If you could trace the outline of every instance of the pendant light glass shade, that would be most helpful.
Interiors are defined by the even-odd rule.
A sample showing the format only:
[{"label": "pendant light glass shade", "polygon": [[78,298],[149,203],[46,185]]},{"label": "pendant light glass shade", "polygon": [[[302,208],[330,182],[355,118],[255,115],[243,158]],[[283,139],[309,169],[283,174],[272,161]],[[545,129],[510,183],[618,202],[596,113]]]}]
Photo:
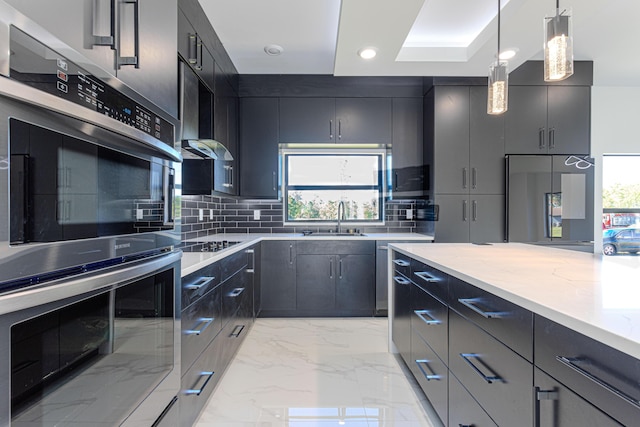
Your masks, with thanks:
[{"label": "pendant light glass shade", "polygon": [[563,80],[569,77],[573,74],[573,48],[571,10],[556,8],[555,16],[547,16],[544,20],[544,81],[556,81]]},{"label": "pendant light glass shade", "polygon": [[490,68],[488,82],[487,114],[495,115],[502,114],[507,111],[508,105],[508,65],[507,61],[499,61],[499,60],[491,64]]}]

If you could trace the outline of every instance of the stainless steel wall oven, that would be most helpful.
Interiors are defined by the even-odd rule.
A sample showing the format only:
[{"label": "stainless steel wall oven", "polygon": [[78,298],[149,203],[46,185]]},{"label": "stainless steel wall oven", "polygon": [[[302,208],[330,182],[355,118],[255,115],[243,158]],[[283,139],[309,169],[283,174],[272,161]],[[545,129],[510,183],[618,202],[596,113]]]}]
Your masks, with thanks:
[{"label": "stainless steel wall oven", "polygon": [[180,240],[178,193],[181,156],[175,144],[178,121],[0,0],[0,201],[0,305],[0,426],[41,425],[152,425],[174,402],[179,389],[180,343],[179,307],[180,251],[175,249]]}]

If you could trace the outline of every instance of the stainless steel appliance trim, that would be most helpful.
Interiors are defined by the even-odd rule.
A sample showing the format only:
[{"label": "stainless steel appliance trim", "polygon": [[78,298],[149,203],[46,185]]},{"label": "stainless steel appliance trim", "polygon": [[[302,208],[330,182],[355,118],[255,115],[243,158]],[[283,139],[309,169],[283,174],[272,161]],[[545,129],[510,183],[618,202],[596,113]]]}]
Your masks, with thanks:
[{"label": "stainless steel appliance trim", "polygon": [[70,280],[62,280],[58,283],[53,282],[41,287],[35,287],[0,296],[0,315],[10,313],[89,292],[109,287],[115,284],[133,280],[150,273],[181,259],[182,251],[175,251],[165,255],[141,262],[136,262],[129,266],[124,267],[120,266],[111,267],[97,274],[84,274],[77,276]]}]

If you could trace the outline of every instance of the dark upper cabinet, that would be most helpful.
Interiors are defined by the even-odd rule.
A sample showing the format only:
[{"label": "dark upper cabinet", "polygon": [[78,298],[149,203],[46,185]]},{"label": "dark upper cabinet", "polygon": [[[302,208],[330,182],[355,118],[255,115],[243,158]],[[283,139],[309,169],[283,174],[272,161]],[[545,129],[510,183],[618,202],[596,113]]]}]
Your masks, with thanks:
[{"label": "dark upper cabinet", "polygon": [[276,199],[278,195],[278,108],[279,102],[278,98],[241,98],[240,103],[240,132],[239,155],[241,160],[240,165],[240,195],[245,197],[258,198],[267,198]]},{"label": "dark upper cabinet", "polygon": [[392,134],[391,117],[391,99],[385,98],[280,98],[280,121],[279,126],[280,142],[287,143],[391,143]]},{"label": "dark upper cabinet", "polygon": [[420,195],[427,189],[428,182],[423,165],[423,98],[393,98],[392,103],[392,140],[392,165],[393,169],[392,182],[392,197],[408,197]]},{"label": "dark upper cabinet", "polygon": [[202,82],[212,91],[214,90],[214,80],[215,74],[213,57],[203,42],[201,38],[189,21],[183,11],[179,8],[178,13],[178,54],[181,56],[185,63],[189,64],[196,73]]},{"label": "dark upper cabinet", "polygon": [[133,89],[174,117],[178,118],[177,103],[177,70],[175,56],[166,53],[176,51],[177,0],[162,0],[151,2],[120,2],[106,1],[98,2],[70,0],[62,0],[54,2],[43,2],[39,0],[10,0],[7,2],[43,27],[104,70],[117,77]]},{"label": "dark upper cabinet", "polygon": [[590,148],[590,86],[510,86],[509,91],[509,108],[505,115],[505,146],[506,154],[589,154]]}]

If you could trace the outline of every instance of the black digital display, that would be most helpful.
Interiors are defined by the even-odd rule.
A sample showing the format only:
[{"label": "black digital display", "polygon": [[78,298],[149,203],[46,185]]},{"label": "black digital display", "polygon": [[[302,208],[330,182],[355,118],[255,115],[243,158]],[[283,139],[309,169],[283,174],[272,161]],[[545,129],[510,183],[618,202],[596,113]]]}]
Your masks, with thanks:
[{"label": "black digital display", "polygon": [[173,148],[174,140],[174,127],[166,120],[158,116],[59,54],[14,27],[11,27],[11,49],[10,78],[70,101],[89,109],[101,113],[139,130],[163,142]]}]

